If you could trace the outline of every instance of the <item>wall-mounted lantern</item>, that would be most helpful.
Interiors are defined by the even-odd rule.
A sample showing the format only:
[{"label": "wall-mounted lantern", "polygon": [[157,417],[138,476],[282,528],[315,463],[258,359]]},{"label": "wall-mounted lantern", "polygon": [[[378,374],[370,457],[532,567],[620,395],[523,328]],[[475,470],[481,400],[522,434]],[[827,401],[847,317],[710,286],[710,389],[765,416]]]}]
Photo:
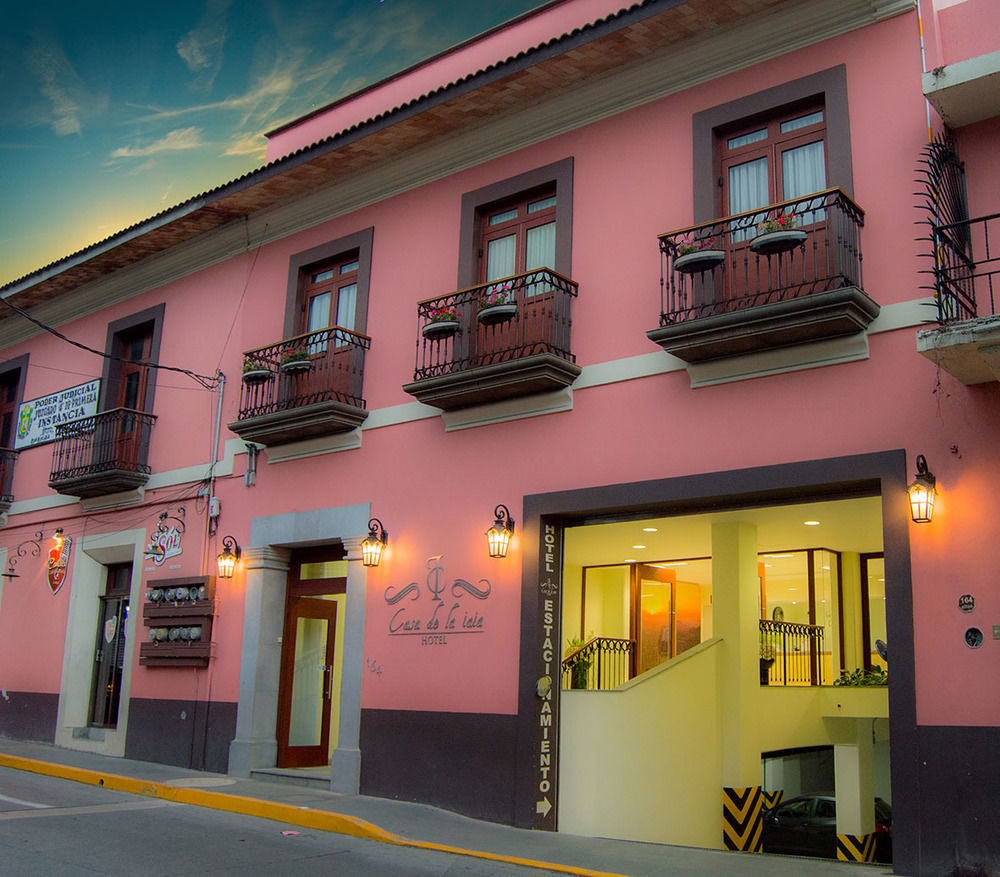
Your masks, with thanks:
[{"label": "wall-mounted lantern", "polygon": [[369,521],[369,535],[361,542],[362,556],[362,562],[365,567],[378,567],[384,550],[388,543],[388,534],[379,519],[374,518]]},{"label": "wall-mounted lantern", "polygon": [[223,552],[217,556],[217,568],[219,578],[232,579],[236,565],[240,558],[242,553],[241,547],[233,536],[226,536],[223,540]]},{"label": "wall-mounted lantern", "polygon": [[486,533],[490,558],[502,558],[506,557],[508,546],[515,527],[515,522],[506,506],[501,504],[495,508],[494,515],[496,520]]},{"label": "wall-mounted lantern", "polygon": [[918,455],[916,459],[917,470],[915,479],[908,487],[908,493],[912,520],[917,523],[926,523],[932,521],[936,491],[936,478],[929,470],[924,455]]}]

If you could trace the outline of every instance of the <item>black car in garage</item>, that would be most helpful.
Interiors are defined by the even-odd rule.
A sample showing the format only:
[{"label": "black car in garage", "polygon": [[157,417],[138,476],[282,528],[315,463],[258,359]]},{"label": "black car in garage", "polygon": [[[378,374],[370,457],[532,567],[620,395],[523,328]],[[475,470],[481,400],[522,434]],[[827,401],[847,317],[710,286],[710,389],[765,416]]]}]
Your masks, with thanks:
[{"label": "black car in garage", "polygon": [[[763,814],[763,852],[837,858],[836,799],[833,794],[812,794],[799,796],[782,802]],[[891,808],[884,800],[875,797],[875,862],[890,863],[892,859],[891,844]]]}]

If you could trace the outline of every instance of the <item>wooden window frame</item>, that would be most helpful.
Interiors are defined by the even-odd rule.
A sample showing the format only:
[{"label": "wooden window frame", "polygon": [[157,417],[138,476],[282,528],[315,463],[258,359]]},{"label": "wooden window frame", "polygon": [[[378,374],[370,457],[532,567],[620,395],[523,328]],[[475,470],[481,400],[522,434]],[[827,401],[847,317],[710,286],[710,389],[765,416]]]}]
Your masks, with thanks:
[{"label": "wooden window frame", "polygon": [[[729,189],[727,179],[729,168],[760,158],[768,159],[768,203],[778,203],[786,200],[783,190],[783,170],[782,153],[789,149],[817,142],[824,142],[824,168],[827,179],[829,175],[826,144],[827,129],[825,108],[821,102],[810,100],[802,104],[785,106],[761,117],[741,120],[737,125],[717,129],[715,133],[714,148],[717,175],[722,185],[718,186],[720,194],[719,209],[722,215],[731,215],[735,212],[729,204]],[[816,111],[823,112],[823,120],[787,133],[781,133],[780,127],[782,123]],[[766,128],[767,135],[765,139],[730,149],[726,144],[729,139]]]},{"label": "wooden window frame", "polygon": [[283,331],[283,338],[292,338],[304,332],[304,314],[307,303],[307,289],[310,274],[355,254],[358,262],[354,333],[367,335],[367,313],[369,296],[374,227],[368,228],[295,254],[290,257]]},{"label": "wooden window frame", "polygon": [[[308,320],[310,307],[313,299],[328,293],[331,295],[331,299],[327,326],[339,325],[337,318],[339,307],[340,292],[343,287],[353,284],[357,288],[358,267],[346,273],[341,269],[353,262],[360,264],[357,250],[343,254],[327,263],[313,266],[303,272],[303,293],[300,317],[300,328],[298,334],[302,334],[308,331]],[[311,277],[329,270],[333,276],[321,281],[314,281]],[[341,327],[354,331],[354,325]]]},{"label": "wooden window frame", "polygon": [[[535,191],[519,193],[515,198],[497,204],[487,205],[480,209],[482,234],[478,254],[480,264],[479,275],[479,282],[486,282],[487,256],[489,242],[516,234],[515,265],[513,275],[526,272],[527,236],[530,229],[557,222],[558,196],[554,188],[544,187]],[[512,209],[517,210],[517,215],[513,218],[494,225],[489,225],[489,219],[493,216]],[[555,204],[532,213],[528,210],[530,204],[548,198],[557,199]],[[554,264],[545,267],[555,269]]]},{"label": "wooden window frame", "polygon": [[10,383],[15,385],[13,408],[14,414],[9,445],[0,445],[9,449],[13,449],[16,442],[17,420],[17,415],[24,396],[24,390],[29,359],[29,354],[25,354],[0,364],[0,382],[6,383],[9,377],[14,377]]},{"label": "wooden window frame", "polygon": [[[165,302],[108,324],[105,352],[109,355],[105,359],[102,374],[98,411],[106,411],[117,407],[120,383],[123,376],[123,357],[125,339],[148,325],[150,329],[150,343],[149,362],[158,363],[165,309]],[[152,367],[148,371],[142,411],[149,413],[153,412],[156,382],[158,368]]]},{"label": "wooden window frame", "polygon": [[718,174],[715,144],[719,132],[736,130],[741,123],[782,111],[784,107],[804,106],[811,102],[824,105],[826,129],[827,186],[840,188],[853,198],[853,178],[847,88],[846,64],[834,67],[694,114],[692,119],[693,139],[693,216],[695,224],[706,223],[719,218]]},{"label": "wooden window frame", "polygon": [[554,194],[556,198],[555,216],[556,226],[555,264],[550,267],[559,274],[571,277],[572,259],[573,172],[574,157],[564,159],[463,194],[461,202],[458,277],[456,289],[465,289],[479,284],[483,275],[484,255],[480,256],[488,212],[525,196],[533,200],[541,193]]}]

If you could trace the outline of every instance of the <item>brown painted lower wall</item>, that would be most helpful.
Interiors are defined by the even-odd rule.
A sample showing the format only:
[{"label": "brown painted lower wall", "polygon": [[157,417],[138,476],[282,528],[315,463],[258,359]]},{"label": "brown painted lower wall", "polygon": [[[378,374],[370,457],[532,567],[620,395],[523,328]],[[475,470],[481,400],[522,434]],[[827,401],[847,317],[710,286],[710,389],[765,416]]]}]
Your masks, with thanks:
[{"label": "brown painted lower wall", "polygon": [[508,824],[514,821],[516,716],[369,709],[361,711],[361,794],[430,804],[472,817]]},{"label": "brown painted lower wall", "polygon": [[[919,875],[945,875],[962,868],[968,869],[963,873],[1000,874],[1000,743],[1000,727],[960,727],[916,726],[919,759],[916,765],[901,767],[918,771],[920,783],[919,804]],[[894,832],[894,847],[899,842]]]},{"label": "brown painted lower wall", "polygon": [[235,735],[237,703],[133,698],[130,701],[125,753],[124,757],[222,773],[227,773],[229,746]]},{"label": "brown painted lower wall", "polygon": [[0,735],[16,739],[53,742],[55,738],[59,695],[30,692],[5,691],[0,698]]}]

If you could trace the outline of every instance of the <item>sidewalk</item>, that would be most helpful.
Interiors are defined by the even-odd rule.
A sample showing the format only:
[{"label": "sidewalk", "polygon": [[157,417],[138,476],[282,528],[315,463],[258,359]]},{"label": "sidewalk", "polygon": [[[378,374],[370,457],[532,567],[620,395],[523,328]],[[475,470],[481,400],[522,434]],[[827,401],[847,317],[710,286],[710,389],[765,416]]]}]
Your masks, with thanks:
[{"label": "sidewalk", "polygon": [[569,874],[643,877],[657,875],[746,875],[764,877],[820,877],[852,874],[856,877],[880,877],[891,872],[891,866],[874,866],[782,856],[743,854],[525,830],[472,819],[428,806],[372,797],[344,795],[297,784],[234,777],[59,748],[53,745],[0,738],[0,767],[27,770],[127,792],[272,819],[290,825],[349,834],[385,843],[451,851],[465,855],[516,863]]}]

